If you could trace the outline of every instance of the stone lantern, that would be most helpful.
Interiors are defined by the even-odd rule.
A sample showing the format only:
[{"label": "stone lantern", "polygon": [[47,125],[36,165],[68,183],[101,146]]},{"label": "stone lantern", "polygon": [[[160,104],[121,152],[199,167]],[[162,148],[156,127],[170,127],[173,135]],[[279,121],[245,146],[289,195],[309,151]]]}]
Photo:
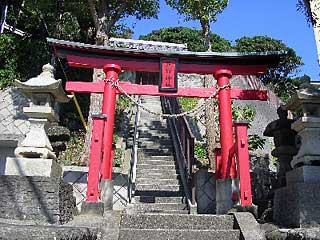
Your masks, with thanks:
[{"label": "stone lantern", "polygon": [[298,150],[296,146],[296,134],[297,134],[295,130],[291,129],[291,124],[295,121],[288,118],[288,112],[282,108],[284,106],[280,106],[277,110],[278,116],[280,118],[268,124],[264,132],[264,136],[273,137],[274,139],[275,149],[271,152],[272,156],[276,157],[278,165],[277,182],[277,187],[282,187],[286,185],[285,176],[286,172],[292,169],[290,165],[293,158],[293,156],[297,154]]},{"label": "stone lantern", "polygon": [[16,86],[22,93],[31,99],[30,107],[23,107],[23,112],[27,115],[30,122],[30,130],[20,145],[15,150],[16,157],[9,157],[4,161],[0,161],[0,179],[1,199],[0,203],[1,217],[14,220],[24,220],[31,221],[37,224],[64,224],[72,219],[75,205],[75,199],[73,196],[73,189],[71,185],[63,181],[62,174],[62,168],[56,161],[56,157],[45,130],[48,124],[58,120],[54,110],[54,106],[56,102],[65,102],[69,101],[69,97],[65,94],[61,85],[61,80],[55,80],[53,74],[53,67],[48,64],[43,67],[43,71],[40,75],[25,82],[16,81]]},{"label": "stone lantern", "polygon": [[320,225],[320,207],[319,203],[320,195],[320,91],[315,85],[305,82],[284,107],[284,110],[290,110],[295,113],[298,118],[291,124],[291,129],[297,132],[301,142],[299,143],[300,147],[298,152],[291,162],[292,170],[286,172],[286,185],[275,190],[274,199],[273,220],[279,225],[284,227],[305,228],[312,227]]},{"label": "stone lantern", "polygon": [[302,116],[296,120],[292,125],[292,129],[296,131],[301,139],[301,145],[298,153],[293,159],[290,165],[294,168],[305,165],[320,165],[320,122],[320,90],[313,85],[309,83],[303,83],[300,88],[297,92],[290,100],[285,106],[285,110],[290,110]]},{"label": "stone lantern", "polygon": [[[6,164],[5,175],[18,173],[24,175],[43,175],[61,174],[61,167],[56,162],[56,156],[53,150],[52,146],[46,133],[46,129],[50,123],[58,121],[58,117],[54,110],[55,103],[59,102],[62,103],[68,102],[70,99],[65,93],[62,87],[61,80],[54,79],[53,70],[55,69],[49,64],[43,65],[43,72],[36,77],[32,78],[25,82],[15,81],[15,84],[18,90],[31,99],[30,107],[23,107],[23,112],[28,116],[28,120],[30,123],[30,129],[25,138],[15,150],[16,158],[7,158]],[[47,173],[44,169],[49,167]]]}]

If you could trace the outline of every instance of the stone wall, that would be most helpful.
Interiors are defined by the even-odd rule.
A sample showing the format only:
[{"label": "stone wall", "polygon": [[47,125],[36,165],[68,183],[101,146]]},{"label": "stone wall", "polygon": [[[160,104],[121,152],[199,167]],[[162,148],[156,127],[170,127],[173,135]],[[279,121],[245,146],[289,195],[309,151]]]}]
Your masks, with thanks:
[{"label": "stone wall", "polygon": [[29,220],[38,223],[49,223],[62,224],[72,219],[75,206],[75,200],[72,194],[72,186],[63,182],[63,180],[59,178],[37,177],[13,176],[0,176],[0,214],[1,218],[21,220]]},{"label": "stone wall", "polygon": [[29,127],[30,123],[27,120],[27,116],[22,112],[23,107],[29,106],[29,100],[20,93],[17,89],[13,88],[7,88],[7,89],[0,91],[0,134],[24,135],[29,131]]},{"label": "stone wall", "polygon": [[59,226],[32,225],[26,224],[22,225],[21,223],[17,223],[14,221],[9,221],[7,222],[0,222],[0,239],[5,240],[95,240],[99,239],[99,234],[98,229],[89,228],[81,227]]},{"label": "stone wall", "polygon": [[23,107],[29,106],[29,100],[20,93],[17,89],[11,88],[7,88],[7,89],[0,91],[0,163],[6,159],[6,157],[14,157],[14,150],[17,146],[18,142],[22,140],[24,136],[29,130],[30,123],[27,120],[27,116],[22,112]]}]

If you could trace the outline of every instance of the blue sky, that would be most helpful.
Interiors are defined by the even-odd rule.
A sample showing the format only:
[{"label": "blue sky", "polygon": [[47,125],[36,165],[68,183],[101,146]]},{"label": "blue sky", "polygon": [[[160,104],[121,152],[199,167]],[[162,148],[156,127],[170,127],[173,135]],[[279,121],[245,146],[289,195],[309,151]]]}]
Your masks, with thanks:
[{"label": "blue sky", "polygon": [[[317,56],[316,45],[314,37],[313,28],[307,25],[304,14],[296,11],[296,0],[230,0],[229,6],[225,9],[223,13],[218,16],[217,22],[211,24],[211,31],[233,42],[240,37],[245,36],[266,35],[281,40],[287,45],[295,50],[298,55],[302,57],[302,59],[305,64],[301,69],[300,75],[307,74],[314,80],[320,80],[320,68],[317,61]],[[166,27],[179,26],[183,26],[200,29],[200,25],[197,21],[189,22],[183,22],[183,16],[179,16],[175,10],[173,10],[164,3],[164,0],[160,0],[161,3],[160,8],[159,19],[145,20],[137,21],[130,17],[126,22],[135,30],[134,38],[136,39],[141,35],[147,34],[154,30]]]}]

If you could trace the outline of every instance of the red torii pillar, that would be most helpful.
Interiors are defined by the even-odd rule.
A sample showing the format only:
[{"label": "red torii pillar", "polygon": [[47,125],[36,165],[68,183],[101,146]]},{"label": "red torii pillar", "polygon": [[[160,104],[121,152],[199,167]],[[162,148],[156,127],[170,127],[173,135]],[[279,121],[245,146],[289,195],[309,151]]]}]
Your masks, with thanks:
[{"label": "red torii pillar", "polygon": [[101,199],[104,203],[106,208],[112,209],[113,197],[112,170],[112,160],[113,162],[112,148],[114,121],[116,98],[116,88],[113,86],[114,82],[118,80],[118,75],[121,70],[120,66],[113,64],[106,64],[103,69],[106,77],[103,88],[103,95],[102,110],[101,114],[97,114],[93,115],[93,125],[90,149],[89,167],[88,176],[87,202],[97,202],[99,198],[98,191],[101,195]]},{"label": "red torii pillar", "polygon": [[[237,179],[237,172],[236,167],[235,160],[233,156],[231,156],[231,150],[234,144],[232,116],[231,101],[230,88],[221,89],[218,96],[219,120],[220,128],[221,160],[221,165],[216,165],[216,214],[224,214],[231,208],[233,204],[232,199],[233,191],[232,187],[234,179]],[[217,80],[218,87],[222,87],[230,84],[230,79],[232,76],[232,72],[227,69],[220,69],[213,74]]]}]

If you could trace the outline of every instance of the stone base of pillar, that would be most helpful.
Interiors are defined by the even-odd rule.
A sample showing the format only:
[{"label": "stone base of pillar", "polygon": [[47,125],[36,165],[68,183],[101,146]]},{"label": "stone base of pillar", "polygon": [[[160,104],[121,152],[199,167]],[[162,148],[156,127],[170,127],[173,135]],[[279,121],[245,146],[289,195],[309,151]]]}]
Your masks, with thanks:
[{"label": "stone base of pillar", "polygon": [[56,161],[52,159],[30,158],[25,158],[9,157],[5,161],[0,162],[0,176],[3,175],[29,176],[33,176],[56,177],[62,177],[62,169],[60,165]]},{"label": "stone base of pillar", "polygon": [[104,210],[104,204],[101,202],[89,202],[83,201],[81,205],[81,214],[86,215],[92,215],[103,216]]},{"label": "stone base of pillar", "polygon": [[232,179],[219,179],[217,180],[216,181],[216,214],[225,214],[233,207],[232,196]]},{"label": "stone base of pillar", "polygon": [[102,201],[104,205],[104,209],[107,210],[112,210],[113,208],[113,184],[112,180],[102,179],[100,183],[101,195],[101,201]]},{"label": "stone base of pillar", "polygon": [[286,182],[287,186],[280,188],[275,191],[273,215],[274,222],[281,226],[293,228],[320,226],[320,207],[319,203],[320,195],[320,166],[302,166],[291,171],[286,174]]}]

